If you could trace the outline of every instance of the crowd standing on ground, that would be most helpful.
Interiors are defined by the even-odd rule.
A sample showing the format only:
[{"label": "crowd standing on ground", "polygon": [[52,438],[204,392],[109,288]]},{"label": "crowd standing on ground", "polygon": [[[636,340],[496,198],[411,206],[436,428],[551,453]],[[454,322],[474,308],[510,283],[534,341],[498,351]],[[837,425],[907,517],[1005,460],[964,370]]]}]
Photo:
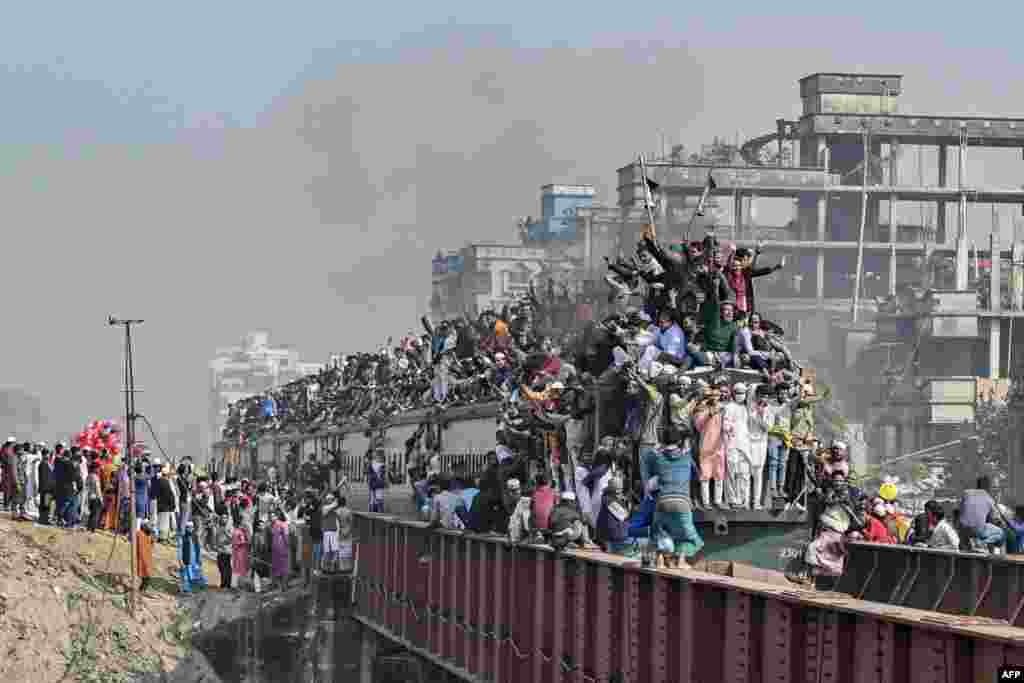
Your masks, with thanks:
[{"label": "crowd standing on ground", "polygon": [[[352,567],[352,524],[350,511],[341,492],[306,491],[303,495],[279,484],[273,476],[259,483],[197,472],[187,455],[176,467],[143,453],[130,467],[105,452],[59,443],[51,450],[46,443],[21,443],[11,436],[0,450],[0,490],[3,507],[15,520],[94,534],[100,533],[135,534],[138,573],[143,593],[151,586],[154,543],[175,546],[179,562],[178,582],[183,593],[209,584],[202,567],[203,556],[217,560],[221,589],[286,588],[293,580],[322,571],[332,574]],[[133,489],[137,524],[130,530],[130,504]],[[319,547],[326,545],[322,560]]]}]

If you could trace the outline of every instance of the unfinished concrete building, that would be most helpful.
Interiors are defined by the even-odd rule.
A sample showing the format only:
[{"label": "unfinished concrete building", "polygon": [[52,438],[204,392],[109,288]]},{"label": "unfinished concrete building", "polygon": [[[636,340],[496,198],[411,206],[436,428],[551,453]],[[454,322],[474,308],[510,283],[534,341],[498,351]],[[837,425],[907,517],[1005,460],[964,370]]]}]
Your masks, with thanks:
[{"label": "unfinished concrete building", "polygon": [[[764,263],[774,263],[785,254],[790,265],[773,279],[758,280],[758,302],[765,315],[783,325],[802,356],[829,370],[837,383],[852,389],[844,395],[854,420],[865,423],[873,457],[881,460],[944,440],[973,416],[979,378],[1005,378],[1024,334],[1013,321],[1021,316],[1022,248],[1000,237],[996,224],[989,239],[971,249],[967,208],[982,205],[1024,207],[1020,175],[992,185],[973,181],[964,173],[966,157],[978,148],[1003,148],[1019,162],[1024,145],[1024,118],[984,117],[899,112],[903,78],[896,74],[817,73],[799,80],[802,114],[797,120],[777,119],[775,129],[740,146],[744,163],[713,167],[677,159],[651,160],[647,174],[660,184],[659,233],[665,239],[703,238],[703,226],[692,226],[693,207],[711,174],[717,187],[710,193],[732,208],[713,229],[721,237],[748,247],[765,240]],[[644,183],[638,162],[618,169],[618,208],[633,215],[644,203]],[[772,225],[750,219],[760,201],[784,199],[792,204],[791,218]],[[908,299],[879,317],[875,298],[898,294]],[[907,203],[923,207],[920,220],[899,219],[899,208]],[[917,166],[916,173],[900,175],[910,155],[935,161]],[[927,290],[935,303],[929,307],[909,302]],[[621,236],[623,245],[635,240],[636,225],[628,225]]]}]

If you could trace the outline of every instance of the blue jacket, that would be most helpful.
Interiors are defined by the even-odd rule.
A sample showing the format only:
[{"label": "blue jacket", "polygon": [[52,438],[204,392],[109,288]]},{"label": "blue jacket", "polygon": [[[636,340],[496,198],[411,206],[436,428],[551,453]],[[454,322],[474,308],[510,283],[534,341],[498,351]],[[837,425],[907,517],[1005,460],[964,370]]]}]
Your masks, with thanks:
[{"label": "blue jacket", "polygon": [[271,398],[267,398],[262,401],[262,410],[263,416],[268,418],[276,416],[277,409],[276,402]]},{"label": "blue jacket", "polygon": [[671,448],[661,448],[653,463],[653,476],[658,477],[658,490],[660,496],[674,495],[690,497],[690,485],[695,467],[691,449]]},{"label": "blue jacket", "polygon": [[144,475],[134,477],[136,516],[144,516],[148,515],[148,507],[150,480]]},{"label": "blue jacket", "polygon": [[628,535],[632,538],[648,538],[650,534],[650,528],[656,506],[656,498],[649,496],[645,496],[640,505],[629,518],[629,524]]},{"label": "blue jacket", "polygon": [[680,361],[688,355],[687,348],[687,342],[685,334],[679,326],[673,323],[667,330],[658,330],[656,345],[660,350],[673,356]]}]

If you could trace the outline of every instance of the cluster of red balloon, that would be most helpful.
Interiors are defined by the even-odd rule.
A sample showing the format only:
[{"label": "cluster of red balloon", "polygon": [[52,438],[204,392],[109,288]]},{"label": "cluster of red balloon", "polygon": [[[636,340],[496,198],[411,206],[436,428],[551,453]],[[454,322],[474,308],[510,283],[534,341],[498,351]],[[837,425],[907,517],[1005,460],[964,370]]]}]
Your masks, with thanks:
[{"label": "cluster of red balloon", "polygon": [[97,452],[107,451],[108,455],[115,460],[119,460],[122,449],[120,427],[110,419],[91,422],[76,436],[75,444],[81,448],[89,448]]}]

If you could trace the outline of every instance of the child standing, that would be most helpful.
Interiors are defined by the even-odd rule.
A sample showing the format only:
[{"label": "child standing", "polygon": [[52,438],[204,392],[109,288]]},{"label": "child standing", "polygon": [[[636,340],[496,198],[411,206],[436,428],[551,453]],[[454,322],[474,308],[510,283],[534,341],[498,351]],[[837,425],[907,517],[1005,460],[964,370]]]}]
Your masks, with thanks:
[{"label": "child standing", "polygon": [[221,589],[227,589],[231,587],[232,573],[232,531],[227,514],[222,514],[218,517],[216,526],[213,531],[213,549],[217,554],[217,562],[221,580]]},{"label": "child standing", "polygon": [[234,513],[234,528],[231,534],[231,558],[232,586],[237,589],[241,588],[248,580],[250,573],[250,537],[248,528],[243,524],[240,512],[235,508]]},{"label": "child standing", "polygon": [[99,473],[99,464],[95,462],[89,466],[89,473],[86,479],[84,493],[88,507],[88,519],[87,526],[90,533],[94,533],[99,525],[103,505],[103,501],[101,485]]}]

